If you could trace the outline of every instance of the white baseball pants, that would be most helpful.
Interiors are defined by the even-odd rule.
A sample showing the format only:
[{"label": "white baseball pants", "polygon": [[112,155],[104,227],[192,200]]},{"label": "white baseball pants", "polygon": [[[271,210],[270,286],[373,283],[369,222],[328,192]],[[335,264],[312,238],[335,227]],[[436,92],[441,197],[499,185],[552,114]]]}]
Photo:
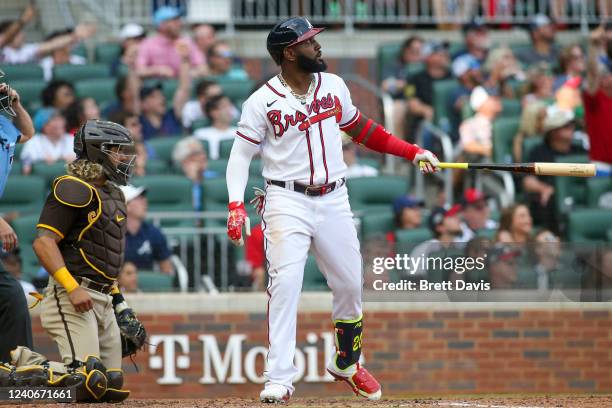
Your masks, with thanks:
[{"label": "white baseball pants", "polygon": [[332,318],[346,320],[358,318],[362,313],[361,301],[362,289],[362,261],[357,233],[349,203],[346,186],[342,186],[324,196],[312,197],[274,185],[268,185],[262,214],[269,279],[267,291],[269,296],[268,309],[268,327],[269,349],[266,362],[266,384],[281,384],[294,393],[293,380],[297,372],[294,362],[296,342],[296,324],[298,303],[303,281],[305,262],[311,248],[333,294],[333,307]]}]

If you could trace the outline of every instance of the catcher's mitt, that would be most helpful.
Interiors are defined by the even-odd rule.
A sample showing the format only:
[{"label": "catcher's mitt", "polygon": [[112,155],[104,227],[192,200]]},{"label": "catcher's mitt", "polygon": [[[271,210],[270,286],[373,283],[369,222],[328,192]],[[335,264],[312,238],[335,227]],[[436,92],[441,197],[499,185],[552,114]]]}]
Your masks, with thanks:
[{"label": "catcher's mitt", "polygon": [[127,308],[116,314],[117,322],[121,333],[122,353],[122,357],[126,357],[134,354],[144,346],[147,336],[146,331],[142,323],[137,319],[135,314],[132,309]]}]

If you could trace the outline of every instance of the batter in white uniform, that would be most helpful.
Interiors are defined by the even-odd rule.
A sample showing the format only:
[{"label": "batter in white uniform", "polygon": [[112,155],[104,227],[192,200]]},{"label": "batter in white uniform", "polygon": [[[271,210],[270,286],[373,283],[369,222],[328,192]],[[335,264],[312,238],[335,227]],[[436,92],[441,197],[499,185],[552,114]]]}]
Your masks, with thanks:
[{"label": "batter in white uniform", "polygon": [[312,250],[333,294],[332,318],[335,326],[337,352],[326,368],[336,379],[346,381],[357,394],[376,401],[381,395],[381,386],[371,374],[359,364],[363,328],[361,303],[362,269],[359,242],[347,195],[340,129],[351,136],[354,141],[376,151],[400,156],[416,163],[424,161],[423,172],[435,172],[438,161],[432,153],[397,138],[363,114],[353,105],[348,87],[340,77],[324,72],[327,66],[321,58],[321,47],[313,37],[323,29],[313,27],[304,17],[293,17],[276,25],[268,35],[267,46],[272,57],[281,68],[281,72],[252,94],[244,105],[227,168],[229,199],[228,235],[234,243],[242,244],[242,228],[247,216],[243,203],[250,162],[256,153],[261,152],[266,189],[260,204],[263,225],[268,275],[268,333],[269,349],[266,361],[266,385],[260,396],[261,402],[286,402],[294,391],[292,381],[297,371],[293,363],[295,353],[297,308],[308,251]]}]

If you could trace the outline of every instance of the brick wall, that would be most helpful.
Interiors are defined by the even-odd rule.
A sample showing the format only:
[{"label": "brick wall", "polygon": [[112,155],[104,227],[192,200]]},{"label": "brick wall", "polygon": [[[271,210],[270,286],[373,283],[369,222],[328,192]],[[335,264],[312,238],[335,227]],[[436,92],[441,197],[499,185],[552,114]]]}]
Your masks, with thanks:
[{"label": "brick wall", "polygon": [[[544,392],[612,392],[612,313],[602,306],[585,310],[515,310],[405,311],[396,312],[376,311],[366,313],[364,341],[366,366],[376,374],[386,394],[424,393]],[[162,358],[164,345],[160,345],[153,355],[146,351],[135,358],[141,372],[136,374],[130,360],[124,360],[124,367],[128,374],[127,384],[136,397],[210,397],[232,395],[256,395],[262,386],[247,379],[245,359],[251,349],[256,375],[261,376],[263,365],[263,349],[253,349],[267,344],[265,313],[235,312],[227,313],[139,314],[150,335],[181,335],[190,346],[186,354],[179,343],[175,343],[175,376],[183,384],[165,385],[156,383],[168,368]],[[306,371],[311,377],[309,382],[301,381],[297,384],[297,396],[346,394],[348,389],[323,377],[325,338],[330,339],[331,326],[328,313],[306,312],[299,315],[298,346],[301,356],[316,355],[317,365],[306,362]],[[230,362],[224,384],[220,384],[211,358],[207,365],[201,335],[213,335],[221,353]],[[39,319],[36,315],[33,319],[36,347],[53,358],[58,358],[55,349],[41,328]],[[230,335],[246,337],[233,339],[235,354],[225,353]],[[198,381],[206,375],[218,383],[202,384]],[[237,373],[233,380],[245,381],[245,384],[230,384],[234,368]],[[164,366],[158,369],[149,368],[155,361]],[[206,354],[212,355],[210,346]]]}]

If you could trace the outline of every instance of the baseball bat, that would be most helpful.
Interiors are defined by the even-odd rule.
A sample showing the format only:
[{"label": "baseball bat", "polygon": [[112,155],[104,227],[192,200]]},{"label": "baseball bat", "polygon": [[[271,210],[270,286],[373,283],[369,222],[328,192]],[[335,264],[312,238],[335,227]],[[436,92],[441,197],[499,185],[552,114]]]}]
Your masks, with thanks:
[{"label": "baseball bat", "polygon": [[572,163],[550,163],[546,162],[524,163],[499,164],[489,163],[461,163],[441,162],[439,168],[444,169],[497,170],[547,176],[561,176],[584,177],[593,177],[596,173],[596,169],[594,164]]}]

